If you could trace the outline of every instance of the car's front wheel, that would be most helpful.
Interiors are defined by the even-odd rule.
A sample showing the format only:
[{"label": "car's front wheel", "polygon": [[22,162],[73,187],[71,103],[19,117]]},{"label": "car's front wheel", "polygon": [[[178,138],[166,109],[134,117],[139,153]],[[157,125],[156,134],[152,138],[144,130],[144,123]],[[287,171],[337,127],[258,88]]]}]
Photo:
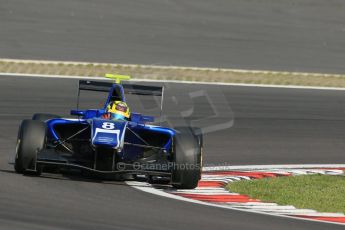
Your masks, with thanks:
[{"label": "car's front wheel", "polygon": [[17,141],[15,161],[14,168],[17,173],[40,173],[40,171],[37,167],[37,152],[45,148],[46,140],[46,125],[44,122],[35,120],[23,120],[19,128]]},{"label": "car's front wheel", "polygon": [[191,189],[196,188],[201,177],[202,159],[202,137],[194,135],[193,131],[189,128],[179,128],[174,138],[173,149],[174,147],[173,156],[173,164],[172,184],[175,188],[182,189]]}]

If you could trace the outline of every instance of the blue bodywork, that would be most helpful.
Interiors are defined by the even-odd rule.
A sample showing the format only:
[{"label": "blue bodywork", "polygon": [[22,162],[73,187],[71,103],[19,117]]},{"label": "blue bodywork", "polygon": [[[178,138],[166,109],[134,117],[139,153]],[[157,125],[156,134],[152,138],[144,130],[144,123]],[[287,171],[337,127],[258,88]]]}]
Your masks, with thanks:
[{"label": "blue bodywork", "polygon": [[126,103],[124,89],[121,84],[116,84],[114,83],[110,89],[108,97],[103,107],[99,109],[81,110],[71,110],[71,115],[78,116],[78,118],[74,119],[60,118],[52,119],[47,121],[48,133],[48,137],[52,143],[59,144],[63,144],[63,141],[57,130],[57,127],[71,127],[76,125],[81,127],[80,130],[84,127],[89,129],[89,135],[90,145],[95,149],[99,147],[116,150],[122,160],[128,162],[132,162],[142,157],[146,148],[142,145],[148,145],[155,147],[160,148],[164,154],[169,155],[172,147],[172,140],[175,134],[173,129],[146,124],[150,122],[154,122],[154,117],[150,116],[145,116],[139,113],[131,113],[131,117],[129,121],[103,119],[102,116],[105,112],[108,104],[114,100],[120,100]]}]

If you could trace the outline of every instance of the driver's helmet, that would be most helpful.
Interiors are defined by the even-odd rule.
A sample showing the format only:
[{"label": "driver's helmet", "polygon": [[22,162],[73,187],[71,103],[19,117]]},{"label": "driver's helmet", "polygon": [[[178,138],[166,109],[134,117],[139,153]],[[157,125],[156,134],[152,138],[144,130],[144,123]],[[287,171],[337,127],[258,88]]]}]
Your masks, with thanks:
[{"label": "driver's helmet", "polygon": [[130,110],[126,103],[121,101],[115,101],[108,104],[106,112],[110,114],[110,119],[119,120],[129,120],[130,116]]}]

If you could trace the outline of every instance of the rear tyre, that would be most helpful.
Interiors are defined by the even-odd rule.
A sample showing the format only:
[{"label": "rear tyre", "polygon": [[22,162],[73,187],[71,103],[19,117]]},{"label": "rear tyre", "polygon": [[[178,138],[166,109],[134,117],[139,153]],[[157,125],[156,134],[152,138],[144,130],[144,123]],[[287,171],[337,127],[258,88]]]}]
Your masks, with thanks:
[{"label": "rear tyre", "polygon": [[41,170],[37,168],[37,152],[45,148],[46,140],[46,125],[44,122],[35,120],[23,120],[19,128],[17,141],[15,161],[14,168],[17,173],[32,174],[40,174]]},{"label": "rear tyre", "polygon": [[60,118],[60,116],[52,114],[37,113],[33,115],[32,120],[44,121],[57,118]]},{"label": "rear tyre", "polygon": [[175,188],[180,189],[191,189],[196,188],[201,177],[202,159],[202,134],[195,135],[192,129],[188,128],[179,128],[174,139],[174,152],[173,150],[174,156],[174,164],[172,176],[172,184]]}]

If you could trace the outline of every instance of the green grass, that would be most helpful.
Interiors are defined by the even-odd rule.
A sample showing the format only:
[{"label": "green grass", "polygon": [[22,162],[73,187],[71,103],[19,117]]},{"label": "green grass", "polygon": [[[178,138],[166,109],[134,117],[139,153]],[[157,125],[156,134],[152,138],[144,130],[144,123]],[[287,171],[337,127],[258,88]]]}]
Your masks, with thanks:
[{"label": "green grass", "polygon": [[227,189],[234,192],[248,195],[253,198],[259,199],[266,202],[273,202],[282,205],[292,205],[298,208],[302,208],[313,209],[322,212],[338,212],[345,213],[345,176],[313,175],[304,175],[302,176],[293,176],[273,178],[269,178],[256,180],[233,182],[227,185]]}]

